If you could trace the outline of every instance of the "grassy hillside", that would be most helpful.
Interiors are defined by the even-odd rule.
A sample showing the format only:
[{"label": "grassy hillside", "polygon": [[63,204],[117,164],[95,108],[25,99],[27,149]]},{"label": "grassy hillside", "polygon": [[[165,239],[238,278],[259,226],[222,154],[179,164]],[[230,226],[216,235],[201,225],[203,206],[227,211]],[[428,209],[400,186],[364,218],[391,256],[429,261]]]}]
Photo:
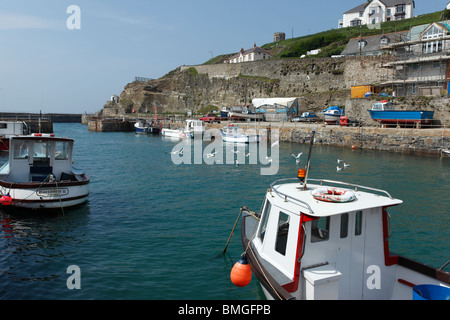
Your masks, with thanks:
[{"label": "grassy hillside", "polygon": [[[381,29],[370,29],[365,25],[361,26],[343,28],[339,29],[334,29],[310,35],[289,39],[275,43],[269,43],[261,47],[271,52],[274,59],[287,58],[298,58],[308,51],[321,48],[321,53],[315,57],[328,57],[332,55],[337,55],[341,53],[350,39],[357,37],[361,34],[364,36],[408,30],[414,26],[450,19],[450,9],[438,12],[422,15],[409,19],[387,22],[381,24]],[[209,64],[221,63],[233,54],[225,54],[214,58],[204,63]]]}]

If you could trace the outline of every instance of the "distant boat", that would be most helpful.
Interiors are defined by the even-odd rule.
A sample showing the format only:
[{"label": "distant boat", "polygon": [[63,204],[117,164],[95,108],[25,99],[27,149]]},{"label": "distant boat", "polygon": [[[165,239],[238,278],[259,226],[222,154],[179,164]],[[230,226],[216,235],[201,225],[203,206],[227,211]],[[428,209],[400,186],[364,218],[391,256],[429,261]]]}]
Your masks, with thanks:
[{"label": "distant boat", "polygon": [[251,135],[243,133],[239,126],[236,124],[230,124],[220,130],[223,140],[223,141],[227,142],[246,143],[255,143],[259,142],[260,138],[257,134],[253,135]]},{"label": "distant boat", "polygon": [[442,149],[442,153],[446,155],[446,156],[450,156],[450,149]]},{"label": "distant boat", "polygon": [[264,119],[264,115],[261,113],[254,113],[250,110],[246,109],[241,112],[234,112],[230,111],[228,114],[228,117],[232,120],[262,120]]},{"label": "distant boat", "polygon": [[142,119],[137,119],[136,123],[134,125],[136,133],[157,134],[159,134],[161,130],[162,125],[156,120],[152,120],[150,121]]},{"label": "distant boat", "polygon": [[164,136],[177,138],[182,139],[187,137],[192,138],[196,135],[203,135],[204,131],[205,131],[204,122],[200,120],[196,120],[188,119],[186,122],[185,128],[173,129],[163,128],[160,133]]},{"label": "distant boat", "polygon": [[393,103],[386,100],[381,101],[373,104],[372,109],[368,110],[373,120],[378,122],[382,124],[395,124],[428,123],[432,121],[434,115],[434,111],[417,111],[399,110],[395,110]]},{"label": "distant boat", "polygon": [[0,151],[8,151],[9,149],[9,140],[11,136],[23,135],[28,133],[28,126],[25,122],[21,121],[0,121]]},{"label": "distant boat", "polygon": [[332,106],[326,109],[321,112],[323,114],[324,118],[324,122],[328,124],[335,124],[339,122],[340,117],[345,115],[344,109],[337,106]]},{"label": "distant boat", "polygon": [[80,204],[87,200],[89,193],[88,185],[90,181],[89,177],[83,172],[72,167],[72,156],[74,140],[69,138],[59,138],[51,134],[44,134],[37,133],[26,136],[15,136],[10,138],[9,161],[4,164],[0,171],[0,190],[1,194],[0,203],[5,206],[20,207],[34,209],[52,209],[63,208]]},{"label": "distant boat", "polygon": [[316,113],[312,112],[303,112],[301,116],[292,118],[291,121],[292,122],[313,122],[318,121],[319,118]]}]

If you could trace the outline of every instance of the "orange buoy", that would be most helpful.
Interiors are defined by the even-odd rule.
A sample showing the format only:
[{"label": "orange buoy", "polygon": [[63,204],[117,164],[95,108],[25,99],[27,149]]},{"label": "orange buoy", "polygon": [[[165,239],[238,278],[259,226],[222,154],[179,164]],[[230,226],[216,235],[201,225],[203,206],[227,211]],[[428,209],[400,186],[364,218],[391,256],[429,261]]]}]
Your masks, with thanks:
[{"label": "orange buoy", "polygon": [[247,261],[245,255],[242,255],[240,261],[236,262],[232,269],[230,276],[231,280],[233,284],[239,287],[244,287],[250,283],[252,275],[251,274],[251,270],[250,266]]},{"label": "orange buoy", "polygon": [[12,203],[12,199],[10,195],[8,193],[7,195],[3,195],[0,199],[0,203],[5,206],[7,206],[11,204]]}]

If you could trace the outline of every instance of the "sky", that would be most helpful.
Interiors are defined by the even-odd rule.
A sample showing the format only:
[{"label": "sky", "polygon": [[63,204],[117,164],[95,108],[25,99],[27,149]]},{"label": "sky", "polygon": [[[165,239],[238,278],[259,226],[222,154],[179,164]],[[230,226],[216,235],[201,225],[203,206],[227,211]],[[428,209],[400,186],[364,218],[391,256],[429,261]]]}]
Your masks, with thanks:
[{"label": "sky", "polygon": [[[274,32],[284,32],[287,38],[302,36],[336,28],[343,13],[365,1],[359,0],[284,0],[234,1],[198,0],[69,0],[1,0],[0,5],[0,112],[91,113],[99,111],[114,94],[120,95],[124,87],[137,76],[157,79],[182,65],[202,64],[213,56],[237,52],[242,48],[247,49],[256,44],[260,46],[272,42]],[[416,0],[415,15],[443,10],[448,1],[438,0]]]}]

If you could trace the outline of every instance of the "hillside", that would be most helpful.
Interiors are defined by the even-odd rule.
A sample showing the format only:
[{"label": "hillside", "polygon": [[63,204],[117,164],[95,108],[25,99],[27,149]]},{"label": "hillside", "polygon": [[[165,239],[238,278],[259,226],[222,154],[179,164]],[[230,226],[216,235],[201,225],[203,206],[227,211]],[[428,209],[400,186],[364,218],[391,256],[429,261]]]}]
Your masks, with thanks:
[{"label": "hillside", "polygon": [[[381,29],[369,29],[367,25],[343,28],[341,29],[334,29],[314,34],[290,39],[274,43],[267,43],[261,47],[271,52],[273,59],[294,58],[298,58],[303,55],[308,51],[321,48],[323,50],[315,57],[328,57],[341,54],[350,39],[360,36],[368,36],[377,34],[386,33],[409,30],[411,27],[443,20],[450,19],[450,10],[445,10],[437,12],[422,15],[409,19],[381,23]],[[221,63],[235,53],[216,56],[203,64],[212,64]]]}]

